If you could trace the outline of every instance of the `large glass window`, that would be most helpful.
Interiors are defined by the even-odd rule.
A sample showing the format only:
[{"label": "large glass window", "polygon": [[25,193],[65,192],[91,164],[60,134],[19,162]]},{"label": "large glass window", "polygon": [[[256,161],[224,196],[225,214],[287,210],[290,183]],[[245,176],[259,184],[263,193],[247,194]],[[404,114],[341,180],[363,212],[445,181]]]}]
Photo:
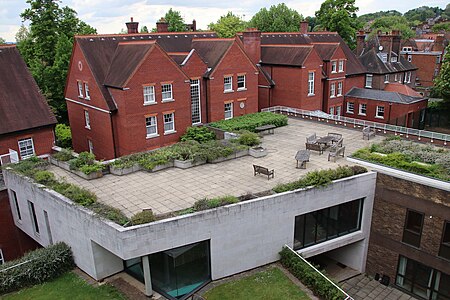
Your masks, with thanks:
[{"label": "large glass window", "polygon": [[313,72],[309,72],[308,75],[308,95],[314,95],[314,85],[315,73]]},{"label": "large glass window", "polygon": [[200,79],[190,80],[191,100],[191,114],[192,124],[197,124],[201,123],[201,117],[200,96]]},{"label": "large glass window", "polygon": [[173,132],[175,131],[174,122],[174,113],[170,113],[168,114],[164,114],[164,132],[167,133]]},{"label": "large glass window", "polygon": [[156,102],[155,97],[155,91],[154,86],[145,86],[143,87],[144,105],[147,104],[155,103]]},{"label": "large glass window", "polygon": [[422,230],[424,215],[421,213],[411,210],[407,210],[406,218],[405,223],[403,234],[403,242],[416,247],[420,247],[420,242]]},{"label": "large glass window", "polygon": [[162,101],[169,101],[173,100],[172,88],[172,84],[162,84]]},{"label": "large glass window", "polygon": [[334,206],[295,217],[294,238],[294,249],[300,249],[356,231],[360,229],[363,203],[363,199],[356,200]]},{"label": "large glass window", "polygon": [[372,83],[373,75],[371,74],[367,74],[366,77],[365,87],[368,88],[372,88]]},{"label": "large glass window", "polygon": [[25,159],[30,157],[34,155],[35,154],[33,140],[32,138],[27,138],[18,141],[19,151],[21,159]]},{"label": "large glass window", "polygon": [[439,252],[439,256],[447,259],[450,260],[450,221],[446,221],[444,225],[442,237],[442,241]]},{"label": "large glass window", "polygon": [[146,117],[146,135],[147,137],[151,137],[157,135],[157,121],[156,116],[148,116],[150,117]]},{"label": "large glass window", "polygon": [[224,76],[224,92],[233,91],[232,86],[232,78],[234,77],[230,76],[226,76],[225,78]]}]

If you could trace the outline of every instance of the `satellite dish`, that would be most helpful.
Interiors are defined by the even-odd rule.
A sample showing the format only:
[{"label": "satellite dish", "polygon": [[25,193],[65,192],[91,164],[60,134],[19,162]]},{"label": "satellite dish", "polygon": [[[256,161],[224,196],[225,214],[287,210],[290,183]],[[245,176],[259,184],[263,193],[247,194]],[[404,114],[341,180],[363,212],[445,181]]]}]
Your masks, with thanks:
[{"label": "satellite dish", "polygon": [[378,48],[380,52],[381,51],[383,50],[383,46],[380,45]]}]

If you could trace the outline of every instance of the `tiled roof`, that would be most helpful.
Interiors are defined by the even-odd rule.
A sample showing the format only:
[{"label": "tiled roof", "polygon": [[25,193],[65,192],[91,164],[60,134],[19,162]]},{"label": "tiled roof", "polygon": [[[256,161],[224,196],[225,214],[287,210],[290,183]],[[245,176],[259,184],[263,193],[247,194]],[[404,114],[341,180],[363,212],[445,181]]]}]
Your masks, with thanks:
[{"label": "tiled roof", "polygon": [[44,97],[41,93],[35,81],[15,46],[0,46],[0,134],[4,134],[29,129],[56,124],[56,119],[54,115],[51,111]]},{"label": "tiled roof", "polygon": [[390,102],[404,104],[408,104],[416,102],[428,100],[426,98],[420,97],[415,97],[406,95],[396,92],[392,92],[380,90],[370,89],[358,88],[354,87],[344,96],[348,97],[352,97],[373,100]]},{"label": "tiled roof", "polygon": [[295,45],[267,45],[261,47],[261,63],[264,64],[276,65],[299,66],[303,66],[306,59],[313,49],[313,45],[301,45],[303,46]]},{"label": "tiled roof", "polygon": [[[377,54],[376,50],[373,48],[366,52],[361,56],[359,58],[361,62],[367,69],[367,73],[382,74],[394,73],[399,72],[412,71],[418,69],[414,65],[409,62],[402,56],[398,56],[397,62],[383,62]],[[393,55],[396,53],[392,53]]]},{"label": "tiled roof", "polygon": [[224,55],[234,42],[234,39],[193,39],[192,42],[192,50],[193,48],[212,71],[217,65],[220,61]]},{"label": "tiled roof", "polygon": [[322,43],[318,43],[313,45],[319,55],[324,61],[328,61],[330,60],[337,49],[339,45],[338,43],[332,43],[334,44],[329,43],[325,43],[321,44]]},{"label": "tiled roof", "polygon": [[384,91],[395,92],[405,95],[413,97],[421,97],[423,96],[419,93],[413,90],[412,88],[405,84],[397,83],[389,83],[385,85]]}]

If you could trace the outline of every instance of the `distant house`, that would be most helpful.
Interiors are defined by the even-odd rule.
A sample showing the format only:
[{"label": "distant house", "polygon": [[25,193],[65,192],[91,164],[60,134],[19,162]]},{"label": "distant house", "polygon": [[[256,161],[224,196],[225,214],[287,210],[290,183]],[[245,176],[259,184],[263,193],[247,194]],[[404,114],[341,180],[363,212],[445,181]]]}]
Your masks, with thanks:
[{"label": "distant house", "polygon": [[10,200],[4,184],[1,169],[1,165],[17,160],[28,158],[35,155],[49,154],[54,144],[54,128],[56,120],[45,99],[15,46],[11,45],[0,45],[0,91],[0,136],[0,227],[0,264],[8,260],[14,259],[22,255],[28,250],[36,248],[37,244],[14,225],[11,210],[16,208],[12,203],[16,201],[14,193]]},{"label": "distant house", "polygon": [[67,79],[65,94],[72,133],[73,147],[76,152],[89,151],[95,154],[97,158],[109,159],[137,152],[154,149],[177,142],[188,127],[250,113],[257,112],[258,108],[257,84],[259,71],[246,54],[240,44],[235,39],[219,39],[214,32],[161,32],[149,34],[137,34],[135,28],[137,22],[127,23],[129,34],[109,35],[76,36]]}]

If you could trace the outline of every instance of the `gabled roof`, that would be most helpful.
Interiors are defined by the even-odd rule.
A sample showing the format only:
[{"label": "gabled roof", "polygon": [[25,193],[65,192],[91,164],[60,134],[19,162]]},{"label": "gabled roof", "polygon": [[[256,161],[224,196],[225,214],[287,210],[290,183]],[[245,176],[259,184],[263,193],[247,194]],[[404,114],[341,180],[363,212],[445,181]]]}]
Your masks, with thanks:
[{"label": "gabled roof", "polygon": [[349,97],[353,97],[371,100],[375,100],[403,104],[409,104],[422,101],[426,101],[428,98],[420,97],[415,97],[406,95],[396,92],[392,92],[380,90],[359,88],[354,87],[344,96]]},{"label": "gabled roof", "polygon": [[337,43],[316,43],[315,42],[314,47],[319,55],[322,59],[324,61],[330,61],[336,51],[339,46],[339,44]]},{"label": "gabled roof", "polygon": [[409,86],[405,84],[397,83],[389,83],[385,85],[384,91],[400,93],[401,94],[413,97],[423,97],[421,94],[415,91]]},{"label": "gabled roof", "polygon": [[260,64],[257,64],[257,67],[259,71],[263,76],[263,77],[266,81],[268,85],[273,86],[275,86],[275,82],[274,81],[271,77],[270,74],[268,74]]},{"label": "gabled roof", "polygon": [[306,59],[309,55],[313,49],[313,45],[266,45],[261,47],[261,63],[264,64],[276,65],[295,66],[299,67],[304,65]]},{"label": "gabled roof", "polygon": [[[397,62],[389,62],[391,61],[383,62],[377,54],[376,50],[373,48],[365,53],[359,58],[362,64],[366,66],[368,73],[380,74],[384,74],[400,72],[410,71],[418,69],[414,65],[409,62],[401,55],[397,57]],[[397,56],[393,51],[392,53],[393,56]]]},{"label": "gabled roof", "polygon": [[192,49],[194,49],[211,70],[211,73],[221,60],[224,55],[234,42],[234,39],[192,39]]},{"label": "gabled roof", "polygon": [[50,125],[56,124],[56,119],[40,90],[16,47],[8,45],[0,45],[0,134],[4,134]]},{"label": "gabled roof", "polygon": [[114,55],[107,75],[105,79],[104,84],[111,87],[121,88],[125,87],[126,84],[136,69],[141,63],[147,54],[155,46],[155,41],[142,41],[144,42],[119,43],[117,47]]}]

